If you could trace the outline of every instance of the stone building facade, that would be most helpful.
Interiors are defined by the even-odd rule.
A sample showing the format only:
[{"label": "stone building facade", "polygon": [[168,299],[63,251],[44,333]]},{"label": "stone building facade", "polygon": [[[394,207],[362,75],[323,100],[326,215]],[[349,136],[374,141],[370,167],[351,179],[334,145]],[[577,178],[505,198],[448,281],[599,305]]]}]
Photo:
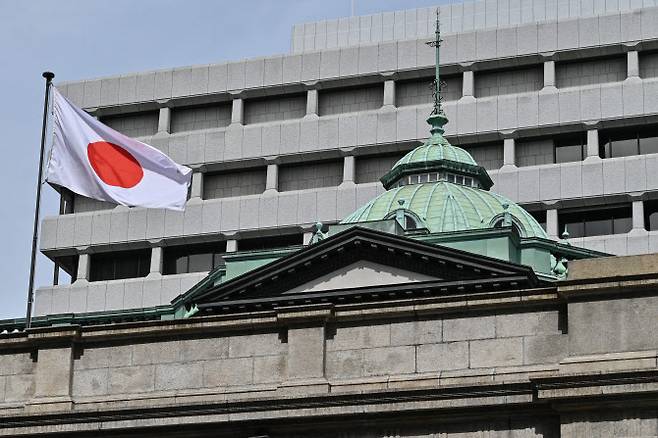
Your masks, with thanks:
[{"label": "stone building facade", "polygon": [[[504,69],[507,58],[489,70],[438,61],[440,52],[454,62],[468,46],[461,39],[474,32],[475,47],[490,47],[490,23],[478,12],[490,2],[449,6],[451,32],[434,54],[435,98],[423,105],[421,47],[423,11],[412,12],[418,22],[394,20],[393,31],[375,25],[391,15],[371,16],[358,31],[370,40],[354,42],[330,22],[294,28],[292,55],[281,58],[283,79],[295,61],[302,77],[338,53],[338,80],[289,78],[291,94],[258,96],[264,84],[237,92],[210,92],[195,93],[191,84],[210,83],[210,67],[186,85],[187,98],[150,96],[135,103],[101,105],[105,80],[63,85],[70,98],[81,89],[83,106],[117,129],[142,137],[195,167],[191,198],[184,213],[114,207],[63,193],[62,215],[44,220],[43,252],[77,277],[71,285],[39,289],[33,327],[20,320],[0,321],[0,436],[128,436],[286,438],[300,437],[385,438],[490,437],[495,438],[658,437],[658,254],[615,256],[594,249],[590,238],[556,240],[559,224],[576,235],[609,231],[602,248],[618,239],[651,242],[650,215],[643,213],[646,194],[631,192],[585,196],[564,197],[542,217],[540,200],[518,205],[520,189],[551,194],[542,174],[557,168],[564,190],[585,190],[585,167],[627,166],[606,156],[637,147],[646,172],[652,158],[650,125],[644,123],[632,141],[609,133],[605,144],[598,143],[601,121],[587,125],[587,133],[563,135],[542,125],[506,130],[498,118],[490,134],[459,134],[464,126],[475,128],[492,113],[507,118],[512,107],[500,101],[516,99],[516,123],[530,114],[518,106],[537,92],[537,117],[549,117],[550,98],[562,99],[577,88],[608,81],[629,90],[648,84],[630,75],[620,83],[620,62],[570,61],[560,74],[558,53],[538,53],[542,68],[524,62],[511,74]],[[582,3],[575,18],[558,5],[555,16],[541,16],[542,8],[499,3],[495,36],[513,34],[519,51],[529,49],[519,35],[534,25],[538,44],[546,44],[545,24],[556,23],[558,44],[567,44],[570,26],[602,25],[631,14],[646,32],[657,31],[646,20],[658,13],[649,8],[586,11]],[[260,71],[248,63],[226,64],[226,89]],[[275,154],[269,141],[295,125],[299,127],[299,151],[284,153],[291,143],[280,141]],[[608,203],[635,198],[629,206],[613,205],[598,213],[583,209],[557,210],[574,202],[595,206],[597,197]],[[445,67],[449,83],[462,85],[462,97],[435,88]],[[526,187],[520,179],[525,167],[539,177],[539,187]],[[145,93],[148,84],[120,78],[117,84]],[[410,46],[416,49],[415,68],[403,66]],[[359,66],[342,74],[344,54]],[[497,166],[496,140],[502,139],[502,169]],[[565,175],[580,168],[580,188]],[[387,71],[391,48],[397,52],[394,71]],[[210,155],[223,135],[222,157]],[[265,80],[269,59],[256,61]],[[413,116],[413,130],[407,131],[406,107]],[[527,132],[541,132],[541,141],[522,137]],[[639,52],[631,49],[625,59],[629,67]],[[557,164],[543,164],[549,147]],[[156,72],[151,79],[157,84],[167,72]],[[180,81],[173,70],[170,92]],[[193,149],[204,159],[189,162]],[[476,146],[456,146],[465,138]],[[515,179],[517,192],[506,193]],[[181,76],[200,73],[194,67]],[[485,107],[493,97],[497,108]]]},{"label": "stone building facade", "polygon": [[[571,261],[568,280],[550,284],[538,282],[532,271],[518,265],[415,243],[383,233],[354,230],[349,237],[332,237],[309,248],[303,261],[288,260],[276,271],[291,289],[263,295],[256,293],[260,279],[250,278],[239,283],[250,303],[222,302],[217,295],[206,298],[201,317],[116,324],[49,326],[0,336],[0,436],[32,436],[313,437],[507,437],[582,438],[652,437],[658,435],[657,294],[658,256],[650,255]],[[378,260],[377,275],[389,274],[389,284],[354,297],[309,296],[301,303],[293,291],[297,275],[285,273],[305,265],[338,281],[345,273],[324,262],[323,253],[361,244],[358,263],[362,270],[348,278],[352,286],[373,285],[373,259],[396,251],[399,255]],[[459,265],[462,272],[478,272],[478,281],[458,288],[443,280],[429,281],[439,271],[416,272],[425,257],[444,261],[451,270]],[[496,287],[485,279],[496,271]],[[418,281],[432,293],[412,288]],[[416,260],[403,269],[398,266],[404,260]]]},{"label": "stone building facade", "polygon": [[[214,265],[209,258],[261,246],[273,248],[306,244],[314,222],[335,223],[384,190],[378,179],[405,153],[427,137],[425,120],[431,108],[432,49],[425,44],[433,30],[433,9],[429,8],[295,25],[289,54],[217,64],[184,67],[58,84],[63,94],[111,126],[145,141],[195,170],[191,198],[184,213],[115,207],[79,197],[67,201],[63,214],[43,219],[41,251],[73,276],[73,284],[44,287],[36,292],[36,314],[46,315],[142,309],[165,304],[201,280]],[[658,201],[656,116],[658,11],[651,2],[573,1],[569,3],[484,1],[441,6],[444,30],[441,62],[445,111],[451,121],[445,135],[454,144],[462,146],[490,172],[494,190],[529,210],[554,239],[568,227],[571,244],[618,255],[654,253],[657,247]],[[140,270],[123,270],[122,265],[140,263]]]}]

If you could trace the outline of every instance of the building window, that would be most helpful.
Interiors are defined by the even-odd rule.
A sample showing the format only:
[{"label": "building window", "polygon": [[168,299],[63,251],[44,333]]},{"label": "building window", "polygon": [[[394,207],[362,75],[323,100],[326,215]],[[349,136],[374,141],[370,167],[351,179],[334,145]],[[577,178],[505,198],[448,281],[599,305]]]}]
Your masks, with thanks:
[{"label": "building window", "polygon": [[402,153],[394,153],[396,154],[371,156],[358,156],[355,160],[355,179],[357,184],[375,182],[379,181],[382,176],[392,169],[392,167],[405,155]]},{"label": "building window", "polygon": [[302,118],[306,112],[306,94],[298,94],[294,95],[277,96],[255,99],[246,99],[244,105],[244,124],[250,124]]},{"label": "building window", "polygon": [[543,87],[543,67],[542,65],[527,67],[518,67],[511,69],[476,72],[474,76],[474,92],[476,98],[536,91]]},{"label": "building window", "polygon": [[565,226],[570,237],[581,237],[605,235],[622,234],[629,232],[632,227],[632,210],[630,205],[625,205],[621,206],[615,206],[608,208],[602,208],[594,210],[582,210],[570,212],[559,212],[559,232],[561,236],[565,230]]},{"label": "building window", "polygon": [[503,142],[490,142],[486,143],[477,143],[469,145],[459,145],[469,152],[475,161],[481,166],[488,170],[495,170],[500,169],[503,165],[503,159],[504,151]]},{"label": "building window", "polygon": [[583,161],[587,154],[586,147],[587,149],[585,134],[579,134],[556,138],[554,141],[554,162],[557,163],[573,162],[578,161]]},{"label": "building window", "polygon": [[105,254],[93,254],[90,258],[90,281],[97,281],[144,277],[149,274],[150,265],[151,249],[144,250],[117,252]]},{"label": "building window", "polygon": [[170,247],[164,248],[163,257],[163,274],[167,275],[197,272],[207,272],[224,265],[224,260],[222,256],[226,253],[226,242],[219,242],[217,243],[198,245],[190,245],[178,247]]},{"label": "building window", "polygon": [[644,202],[644,211],[645,219],[644,217],[645,229],[650,231],[654,231],[658,230],[658,200],[654,200],[650,201]]},{"label": "building window", "polygon": [[431,173],[415,174],[401,177],[399,181],[394,187],[400,187],[408,185],[419,184],[431,182],[445,181],[465,186],[479,188],[479,182],[471,177],[445,172],[429,172]]},{"label": "building window", "polygon": [[203,199],[212,199],[251,195],[264,193],[266,186],[266,167],[259,167],[261,168],[209,173],[204,175],[203,194]]},{"label": "building window", "polygon": [[639,55],[639,63],[640,77],[647,78],[658,77],[658,52],[652,51],[654,52],[641,52]]},{"label": "building window", "polygon": [[215,128],[225,127],[229,125],[231,121],[232,102],[222,103],[202,106],[173,108],[171,111],[170,131],[173,133]]},{"label": "building window", "polygon": [[626,129],[610,130],[602,131],[600,137],[600,156],[603,158],[615,158],[636,155],[640,155],[658,153],[658,127],[649,127]]},{"label": "building window", "polygon": [[[79,256],[75,255],[76,256],[63,256],[55,258],[54,261],[60,270],[62,271],[70,277],[70,283],[76,282],[77,276],[78,264]],[[61,281],[61,277],[58,271],[58,284],[65,284]]]},{"label": "building window", "polygon": [[564,62],[557,63],[555,70],[557,87],[562,88],[612,82],[622,81],[626,78],[627,72],[627,60],[625,55],[620,56]]},{"label": "building window", "polygon": [[149,136],[155,134],[158,128],[159,115],[159,111],[151,111],[145,112],[118,115],[102,117],[100,121],[115,130],[124,134],[130,137],[136,137]]},{"label": "building window", "polygon": [[281,165],[279,168],[278,183],[278,188],[280,192],[338,186],[343,181],[343,159],[337,160],[330,160],[318,162],[294,164],[292,165]]},{"label": "building window", "polygon": [[[395,90],[396,106],[400,107],[414,105],[428,104],[433,103],[433,85],[434,77],[424,77],[426,78],[397,81]],[[442,76],[441,79],[445,85],[441,91],[441,95],[444,101],[454,101],[462,98],[462,74],[450,76]]]},{"label": "building window", "polygon": [[318,108],[320,116],[379,109],[383,104],[383,83],[378,84],[348,88],[321,90],[318,95]]},{"label": "building window", "polygon": [[303,234],[286,234],[282,235],[242,239],[238,240],[238,251],[249,251],[282,248],[293,246],[298,246],[303,244]]}]

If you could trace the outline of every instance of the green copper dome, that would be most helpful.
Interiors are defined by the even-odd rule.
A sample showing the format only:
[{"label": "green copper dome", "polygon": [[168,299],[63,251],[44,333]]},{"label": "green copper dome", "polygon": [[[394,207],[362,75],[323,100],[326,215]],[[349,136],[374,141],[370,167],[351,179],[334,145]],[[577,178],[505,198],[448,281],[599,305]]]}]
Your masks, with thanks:
[{"label": "green copper dome", "polygon": [[354,223],[387,219],[391,217],[401,208],[398,201],[403,200],[402,208],[417,217],[420,221],[419,226],[427,228],[430,233],[437,233],[492,228],[501,224],[508,212],[513,225],[517,227],[521,236],[548,238],[547,234],[531,215],[522,208],[500,195],[484,190],[444,181],[436,182],[408,185],[389,190],[367,203],[342,221],[342,223]]},{"label": "green copper dome", "polygon": [[430,126],[431,135],[425,143],[408,153],[400,160],[380,180],[387,191],[369,202],[343,220],[342,224],[385,220],[394,217],[407,229],[426,229],[431,233],[441,233],[494,228],[503,226],[516,228],[521,237],[533,237],[548,238],[546,233],[533,217],[522,208],[504,197],[489,191],[493,183],[485,169],[479,165],[466,150],[452,145],[445,139],[443,127],[448,121],[441,107],[439,64],[440,29],[437,16],[436,39],[430,44],[436,48],[434,91],[434,108],[427,121]]},{"label": "green copper dome", "polygon": [[434,143],[432,138],[424,144],[409,152],[392,167],[394,169],[399,166],[422,162],[444,160],[476,166],[477,164],[470,154],[462,148],[451,145],[442,137],[439,138],[444,142]]}]

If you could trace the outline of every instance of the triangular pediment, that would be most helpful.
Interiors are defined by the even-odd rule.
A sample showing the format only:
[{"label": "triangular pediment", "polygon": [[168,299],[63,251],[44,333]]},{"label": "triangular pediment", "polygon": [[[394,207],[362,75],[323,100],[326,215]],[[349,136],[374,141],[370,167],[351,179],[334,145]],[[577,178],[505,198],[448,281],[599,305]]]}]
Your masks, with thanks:
[{"label": "triangular pediment", "polygon": [[450,248],[422,242],[405,237],[358,227],[354,227],[240,276],[208,288],[183,300],[189,305],[196,305],[204,313],[242,311],[317,302],[343,302],[379,299],[394,299],[399,295],[407,298],[416,294],[447,293],[468,288],[480,291],[488,288],[533,287],[539,282],[531,268]]},{"label": "triangular pediment", "polygon": [[378,286],[391,285],[438,280],[437,277],[398,268],[393,266],[389,266],[366,260],[359,260],[359,261],[338,269],[295,287],[285,292],[287,294],[307,293],[332,290],[339,290]]}]

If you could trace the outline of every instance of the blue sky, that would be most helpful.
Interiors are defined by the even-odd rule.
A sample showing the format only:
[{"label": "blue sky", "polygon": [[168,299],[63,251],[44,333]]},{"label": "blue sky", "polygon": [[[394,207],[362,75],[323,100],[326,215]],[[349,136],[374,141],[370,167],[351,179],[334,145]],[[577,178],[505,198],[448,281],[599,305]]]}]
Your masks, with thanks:
[{"label": "blue sky", "polygon": [[[0,147],[4,155],[4,168],[0,175],[0,241],[3,247],[0,256],[1,299],[0,318],[24,317],[25,308],[40,136],[43,89],[42,71],[55,71],[57,81],[77,80],[139,71],[224,61],[289,52],[292,24],[348,16],[351,12],[351,0],[244,0],[240,1],[182,0],[62,0],[58,1],[24,0],[0,0],[0,83],[2,87],[2,101],[0,105]],[[356,15],[444,4],[447,0],[355,0]],[[37,285],[48,285],[52,280],[52,264],[41,254],[38,259]],[[52,189],[44,185],[42,215],[57,214],[58,199]]]}]

